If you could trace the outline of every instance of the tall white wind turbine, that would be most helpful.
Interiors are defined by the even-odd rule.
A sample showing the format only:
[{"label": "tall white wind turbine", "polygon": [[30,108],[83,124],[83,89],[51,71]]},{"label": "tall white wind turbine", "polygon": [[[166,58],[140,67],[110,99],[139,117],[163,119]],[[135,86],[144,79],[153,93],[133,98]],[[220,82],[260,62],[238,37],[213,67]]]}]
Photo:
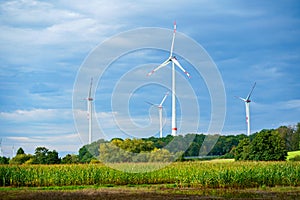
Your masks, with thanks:
[{"label": "tall white wind turbine", "polygon": [[246,99],[239,97],[238,98],[242,100],[243,101],[244,101],[246,109],[246,118],[247,130],[247,134],[249,137],[250,133],[250,102],[251,102],[250,98],[255,86],[256,86],[256,82],[255,82],[251,90],[246,98]]},{"label": "tall white wind turbine", "polygon": [[89,133],[89,144],[91,144],[92,140],[92,105],[93,99],[91,95],[92,86],[93,78],[91,78],[90,86],[88,94],[88,97],[86,98],[87,102],[87,109],[88,117],[89,131],[88,129]]},{"label": "tall white wind turbine", "polygon": [[163,98],[160,104],[156,105],[158,104],[153,104],[149,102],[146,102],[153,106],[156,106],[157,107],[159,112],[160,128],[160,138],[164,137],[163,136],[162,130],[163,128],[162,114],[163,108],[163,104],[166,99],[168,95],[168,91]]},{"label": "tall white wind turbine", "polygon": [[149,73],[148,72],[148,76],[152,75],[153,73],[161,68],[167,66],[171,61],[172,65],[172,135],[175,136],[177,135],[176,115],[176,91],[175,93],[176,88],[175,71],[175,65],[181,69],[189,78],[190,76],[190,75],[181,65],[173,54],[174,43],[176,32],[176,20],[174,23],[174,28],[172,42],[170,51],[170,55],[167,60],[166,60],[161,64]]}]

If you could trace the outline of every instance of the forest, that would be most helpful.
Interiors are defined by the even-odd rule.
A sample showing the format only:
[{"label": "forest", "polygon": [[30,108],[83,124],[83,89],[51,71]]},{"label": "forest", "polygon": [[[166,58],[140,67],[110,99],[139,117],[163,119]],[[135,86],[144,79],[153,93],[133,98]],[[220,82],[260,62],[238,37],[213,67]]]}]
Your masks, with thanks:
[{"label": "forest", "polygon": [[168,136],[161,138],[154,137],[138,139],[128,139],[115,138],[109,141],[106,141],[102,139],[80,148],[78,154],[68,154],[61,158],[56,150],[50,150],[45,147],[37,147],[34,154],[26,154],[20,146],[14,158],[0,157],[0,164],[63,164],[86,163],[108,162],[112,163],[125,162],[161,162],[182,161],[192,159],[232,158],[236,160],[252,160],[273,161],[286,160],[287,152],[292,151],[296,151],[300,149],[300,123],[294,126],[282,126],[276,129],[265,129],[251,135],[249,137],[243,134],[235,135],[218,135],[218,140],[210,151],[206,152],[205,144],[202,146],[206,136],[205,134],[190,134],[175,136],[168,135]]}]

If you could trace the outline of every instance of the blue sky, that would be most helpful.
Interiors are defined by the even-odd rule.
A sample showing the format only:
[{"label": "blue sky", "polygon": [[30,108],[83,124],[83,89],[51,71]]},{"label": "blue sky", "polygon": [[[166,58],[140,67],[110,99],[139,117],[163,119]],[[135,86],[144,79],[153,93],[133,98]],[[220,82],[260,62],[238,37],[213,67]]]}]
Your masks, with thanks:
[{"label": "blue sky", "polygon": [[[42,146],[59,151],[62,155],[66,152],[76,152],[86,141],[84,137],[85,123],[75,125],[72,108],[73,88],[80,70],[85,60],[98,45],[117,34],[137,28],[154,27],[172,29],[173,21],[177,20],[177,30],[201,45],[210,56],[221,74],[226,94],[226,116],[222,134],[246,133],[244,104],[233,96],[246,97],[253,83],[258,82],[252,96],[251,111],[251,122],[252,132],[267,128],[276,128],[282,125],[294,125],[300,121],[300,72],[299,68],[300,60],[300,3],[296,0],[261,1],[255,0],[250,2],[234,0],[223,1],[209,0],[173,2],[175,1],[104,1],[92,0],[87,3],[83,1],[35,1],[31,0],[15,1],[0,1],[0,52],[1,63],[0,68],[0,138],[2,138],[2,148],[4,156],[12,156],[12,148],[24,147],[25,152],[32,153],[37,146]],[[103,123],[103,130],[109,137],[127,137],[117,130],[111,117],[116,113],[110,107],[111,102],[110,95],[114,91],[114,86],[126,73],[138,66],[145,65],[150,70],[165,59],[168,53],[163,51],[140,50],[127,56],[122,56],[112,64],[103,76],[102,82],[95,81],[96,86],[94,90],[95,106],[98,122]],[[157,114],[155,109],[144,106],[144,101],[158,103],[169,89],[165,87],[149,85],[139,88],[129,101],[130,115],[135,122],[143,126],[149,122],[149,111],[154,121]],[[188,115],[191,119],[200,117],[200,127],[194,131],[206,133],[210,117],[210,95],[200,75],[195,75],[189,80],[182,76],[182,80],[190,83],[196,93],[201,116]],[[168,97],[165,103],[165,124],[164,133],[168,134],[172,99]],[[86,117],[86,91],[82,91],[83,97],[77,102],[80,108],[74,112],[82,113],[82,118]],[[182,65],[193,73],[193,68],[182,58]],[[124,124],[128,123],[128,118],[118,118]],[[171,38],[166,38],[166,44],[170,46]],[[157,71],[158,76],[165,73]],[[178,77],[183,74],[178,71]],[[165,70],[171,70],[168,66]]]}]

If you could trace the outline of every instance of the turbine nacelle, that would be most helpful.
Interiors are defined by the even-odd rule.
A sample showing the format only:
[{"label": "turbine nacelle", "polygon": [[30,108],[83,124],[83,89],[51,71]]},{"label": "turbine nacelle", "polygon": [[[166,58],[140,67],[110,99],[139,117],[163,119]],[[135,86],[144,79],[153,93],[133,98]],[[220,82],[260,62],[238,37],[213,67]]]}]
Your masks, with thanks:
[{"label": "turbine nacelle", "polygon": [[147,74],[147,76],[151,76],[153,73],[157,71],[163,67],[164,67],[170,63],[172,62],[174,64],[178,67],[185,73],[188,78],[191,78],[190,74],[184,69],[178,61],[176,57],[174,56],[170,56],[169,58],[157,67]]}]

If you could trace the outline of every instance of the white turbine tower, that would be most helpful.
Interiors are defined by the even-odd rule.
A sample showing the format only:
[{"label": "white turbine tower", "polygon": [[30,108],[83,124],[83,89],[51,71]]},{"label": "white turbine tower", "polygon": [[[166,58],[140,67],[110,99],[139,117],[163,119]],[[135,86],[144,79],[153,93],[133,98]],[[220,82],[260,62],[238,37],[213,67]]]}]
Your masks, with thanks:
[{"label": "white turbine tower", "polygon": [[243,101],[244,101],[246,109],[246,118],[247,130],[247,134],[249,137],[250,133],[250,101],[251,103],[250,97],[256,84],[256,82],[255,82],[251,90],[246,98],[246,99],[239,97],[238,98],[242,100]]},{"label": "white turbine tower", "polygon": [[162,114],[163,108],[163,104],[168,95],[168,91],[163,98],[160,104],[156,105],[158,104],[153,104],[149,102],[146,102],[153,106],[156,106],[157,107],[159,112],[160,128],[160,138],[164,137],[163,136],[162,130],[163,128]]},{"label": "white turbine tower", "polygon": [[190,77],[189,73],[184,69],[173,54],[174,43],[176,32],[176,20],[174,23],[174,28],[172,42],[170,51],[170,55],[167,60],[166,60],[161,64],[149,73],[148,72],[148,76],[152,75],[153,73],[161,68],[167,66],[171,61],[172,65],[172,135],[175,136],[177,135],[176,115],[176,91],[175,93],[176,88],[175,71],[175,65],[181,69],[188,77]]},{"label": "white turbine tower", "polygon": [[89,133],[89,144],[91,144],[92,140],[92,105],[93,99],[91,95],[92,86],[93,78],[91,78],[90,86],[88,94],[88,97],[86,98],[87,102],[87,111],[88,117],[89,131],[88,129]]}]

